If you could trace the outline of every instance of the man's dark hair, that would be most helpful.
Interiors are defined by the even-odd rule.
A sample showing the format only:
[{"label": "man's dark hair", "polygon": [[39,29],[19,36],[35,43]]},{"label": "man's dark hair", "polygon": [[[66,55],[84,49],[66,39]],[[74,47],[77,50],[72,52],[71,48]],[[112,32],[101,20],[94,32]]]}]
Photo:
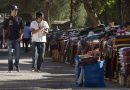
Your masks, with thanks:
[{"label": "man's dark hair", "polygon": [[44,15],[43,12],[39,11],[37,12],[36,13],[36,18],[41,17],[45,16]]}]

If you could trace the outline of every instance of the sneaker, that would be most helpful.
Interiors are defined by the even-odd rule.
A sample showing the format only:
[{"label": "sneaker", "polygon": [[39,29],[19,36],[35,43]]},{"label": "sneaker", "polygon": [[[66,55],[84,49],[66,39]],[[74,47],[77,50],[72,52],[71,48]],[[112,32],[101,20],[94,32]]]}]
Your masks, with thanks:
[{"label": "sneaker", "polygon": [[41,72],[41,71],[37,69],[36,72]]},{"label": "sneaker", "polygon": [[32,71],[33,72],[35,72],[37,70],[33,68]]},{"label": "sneaker", "polygon": [[13,72],[11,71],[13,70],[8,70],[9,73]]},{"label": "sneaker", "polygon": [[16,68],[16,71],[19,72],[20,72],[20,68]]},{"label": "sneaker", "polygon": [[20,72],[20,70],[19,66],[14,63],[15,67],[17,72]]},{"label": "sneaker", "polygon": [[13,70],[14,69],[8,69],[8,71],[10,74]]}]

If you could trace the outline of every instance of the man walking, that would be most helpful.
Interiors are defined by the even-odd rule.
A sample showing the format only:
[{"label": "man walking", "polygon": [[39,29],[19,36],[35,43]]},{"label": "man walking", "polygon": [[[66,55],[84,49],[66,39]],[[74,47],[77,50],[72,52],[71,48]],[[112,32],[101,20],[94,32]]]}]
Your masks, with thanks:
[{"label": "man walking", "polygon": [[44,16],[42,12],[37,12],[36,15],[36,20],[32,21],[30,26],[32,33],[32,71],[35,71],[40,72],[40,68],[44,58],[45,50],[46,39],[46,35],[48,32],[49,26],[47,22],[43,20]]},{"label": "man walking", "polygon": [[10,73],[13,69],[13,57],[15,57],[15,62],[14,64],[16,68],[17,72],[19,72],[20,68],[19,70],[19,65],[20,49],[20,41],[22,38],[22,31],[23,27],[22,20],[21,18],[17,16],[18,11],[18,7],[15,5],[11,5],[10,10],[10,15],[9,17],[5,19],[4,24],[4,31],[3,35],[4,39],[4,42],[7,41],[8,51],[9,55],[8,60],[8,70]]}]

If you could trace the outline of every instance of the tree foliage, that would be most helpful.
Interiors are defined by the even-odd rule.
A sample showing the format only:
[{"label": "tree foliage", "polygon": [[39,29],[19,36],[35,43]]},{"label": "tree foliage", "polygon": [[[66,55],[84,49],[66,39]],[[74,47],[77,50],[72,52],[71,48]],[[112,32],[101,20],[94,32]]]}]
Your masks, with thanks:
[{"label": "tree foliage", "polygon": [[50,2],[50,6],[49,11],[50,20],[51,22],[55,20],[64,20],[69,18],[70,16],[70,0],[52,0],[52,2]]},{"label": "tree foliage", "polygon": [[20,8],[19,14],[26,20],[29,20],[33,18],[31,17],[34,17],[36,11],[37,11],[41,10],[45,12],[45,19],[50,22],[50,24],[55,20],[63,20],[70,19],[71,13],[71,8],[72,10],[72,16],[73,25],[76,27],[84,26],[87,22],[88,26],[90,24],[96,26],[101,23],[100,22],[100,21],[106,24],[108,24],[114,17],[118,22],[122,23],[123,22],[130,21],[130,0],[72,0],[73,2],[72,9],[71,6],[71,0],[0,0],[1,5],[0,6],[0,12],[7,12],[8,9],[6,8],[11,4],[17,4]]}]

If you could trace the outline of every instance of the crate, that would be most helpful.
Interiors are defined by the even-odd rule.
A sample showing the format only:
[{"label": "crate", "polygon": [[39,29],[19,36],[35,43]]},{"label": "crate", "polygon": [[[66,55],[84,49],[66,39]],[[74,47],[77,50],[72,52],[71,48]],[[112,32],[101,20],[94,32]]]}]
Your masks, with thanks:
[{"label": "crate", "polygon": [[89,64],[82,66],[83,72],[83,86],[92,87],[105,87],[105,85],[103,75],[103,65],[100,64],[104,64],[102,62],[98,62],[95,64]]}]

